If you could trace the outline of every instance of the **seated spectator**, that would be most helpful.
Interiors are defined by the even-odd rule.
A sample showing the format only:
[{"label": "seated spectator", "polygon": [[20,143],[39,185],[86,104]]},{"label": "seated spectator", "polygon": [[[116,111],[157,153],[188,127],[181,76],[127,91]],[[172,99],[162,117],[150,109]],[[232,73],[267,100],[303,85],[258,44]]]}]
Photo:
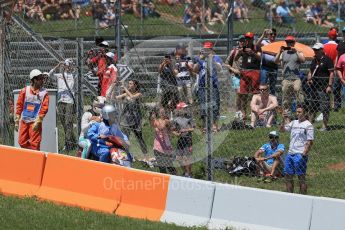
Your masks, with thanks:
[{"label": "seated spectator", "polygon": [[319,25],[321,23],[316,19],[318,18],[315,18],[310,6],[311,5],[305,4],[304,5],[305,9],[304,18],[305,16],[305,21],[309,23],[311,23],[315,25]]},{"label": "seated spectator", "polygon": [[101,2],[101,0],[94,0],[94,2],[92,4],[92,14],[95,22],[97,28],[103,20],[104,22],[104,16],[106,12],[106,8],[105,7]]},{"label": "seated spectator", "polygon": [[225,24],[225,19],[227,15],[226,16],[228,5],[224,0],[219,1],[215,0],[214,0],[212,10],[210,10],[210,17],[209,24],[214,26],[215,22],[220,22],[223,24]]},{"label": "seated spectator", "polygon": [[70,0],[60,0],[59,3],[60,6],[59,11],[60,19],[74,19],[75,17],[73,10],[72,3]]},{"label": "seated spectator", "polygon": [[269,134],[269,142],[263,145],[254,155],[255,158],[259,166],[259,170],[258,174],[264,176],[258,179],[269,183],[272,179],[276,179],[278,175],[282,175],[283,171],[283,165],[281,155],[284,154],[285,148],[284,144],[279,144],[279,133],[276,131],[271,131]]},{"label": "seated spectator", "polygon": [[290,24],[295,23],[295,19],[294,16],[287,5],[285,1],[286,0],[280,0],[280,3],[276,10],[277,14],[281,17],[283,23]]},{"label": "seated spectator", "polygon": [[24,9],[26,12],[25,16],[26,15],[29,19],[31,19],[43,22],[47,20],[45,19],[40,5],[39,2],[36,2],[25,6]]},{"label": "seated spectator", "polygon": [[143,10],[143,16],[146,17],[160,17],[160,14],[156,12],[155,7],[155,6],[152,0],[142,0],[143,7],[142,12]]},{"label": "seated spectator", "polygon": [[59,8],[60,7],[57,0],[47,0],[45,5],[42,8],[43,13],[48,20],[53,19],[51,20],[55,20],[59,19],[59,14],[58,16]]},{"label": "seated spectator", "polygon": [[240,22],[243,22],[243,20],[247,22],[249,22],[248,15],[248,8],[243,1],[244,0],[235,0],[234,3],[234,12],[235,18],[240,20]]},{"label": "seated spectator", "polygon": [[251,108],[251,125],[253,128],[257,126],[271,127],[275,114],[275,110],[278,105],[277,99],[276,96],[272,95],[269,94],[269,89],[268,85],[260,85],[259,88],[260,93],[258,94],[254,94],[252,98],[250,106]]}]

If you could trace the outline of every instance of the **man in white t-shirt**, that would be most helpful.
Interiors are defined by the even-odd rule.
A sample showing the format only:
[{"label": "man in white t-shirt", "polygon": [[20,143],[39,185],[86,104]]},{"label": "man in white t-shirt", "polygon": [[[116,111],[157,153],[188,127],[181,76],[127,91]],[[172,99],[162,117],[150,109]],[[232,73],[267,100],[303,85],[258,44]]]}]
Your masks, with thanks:
[{"label": "man in white t-shirt", "polygon": [[[66,59],[66,60],[58,63],[49,73],[49,77],[56,78],[57,82],[58,94],[58,118],[63,126],[65,137],[65,145],[64,150],[69,151],[73,150],[76,146],[76,139],[73,130],[73,120],[75,112],[74,111],[74,102],[75,86],[75,82],[77,75],[73,71],[74,68],[72,59]],[[62,66],[62,71],[58,73],[57,69]]]},{"label": "man in white t-shirt", "polygon": [[[294,187],[293,176],[297,175],[299,180],[300,186],[300,194],[307,194],[306,174],[308,158],[308,154],[313,144],[314,138],[314,128],[312,124],[307,120],[305,108],[301,105],[298,105],[296,111],[298,119],[293,121],[286,125],[283,120],[281,127],[282,132],[286,131],[290,132],[290,141],[288,154],[287,154],[285,159],[284,168],[286,183],[287,192],[293,193]],[[287,116],[287,113],[284,113],[284,116]]]}]

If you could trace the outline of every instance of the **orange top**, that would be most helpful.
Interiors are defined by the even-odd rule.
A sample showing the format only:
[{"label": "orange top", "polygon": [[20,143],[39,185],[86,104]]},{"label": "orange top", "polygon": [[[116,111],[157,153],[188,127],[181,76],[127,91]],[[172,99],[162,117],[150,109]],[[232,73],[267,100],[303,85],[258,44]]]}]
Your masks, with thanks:
[{"label": "orange top", "polygon": [[[18,98],[16,106],[16,115],[21,115],[23,111],[24,107],[25,100],[26,94],[26,87],[24,87],[20,92]],[[42,103],[41,108],[38,115],[40,118],[44,118],[48,111],[49,105],[49,98],[48,93],[47,93],[44,98]],[[34,91],[32,87],[30,87],[30,93],[37,95],[39,94],[39,90]]]}]

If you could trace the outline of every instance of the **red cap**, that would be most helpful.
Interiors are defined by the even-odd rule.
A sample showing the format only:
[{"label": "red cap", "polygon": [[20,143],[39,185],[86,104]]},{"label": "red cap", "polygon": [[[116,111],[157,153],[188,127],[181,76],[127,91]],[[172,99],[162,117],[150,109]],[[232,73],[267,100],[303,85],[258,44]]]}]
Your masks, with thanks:
[{"label": "red cap", "polygon": [[296,41],[295,37],[291,35],[290,35],[286,37],[285,40],[286,41]]},{"label": "red cap", "polygon": [[176,109],[178,110],[184,108],[186,108],[188,105],[184,102],[180,102],[176,105]]},{"label": "red cap", "polygon": [[331,29],[328,33],[328,37],[332,38],[336,38],[337,36],[337,31],[335,29]]},{"label": "red cap", "polygon": [[248,32],[243,36],[250,38],[254,38],[254,33],[250,32]]},{"label": "red cap", "polygon": [[213,43],[208,41],[206,42],[204,42],[203,47],[204,48],[212,49],[213,47]]}]

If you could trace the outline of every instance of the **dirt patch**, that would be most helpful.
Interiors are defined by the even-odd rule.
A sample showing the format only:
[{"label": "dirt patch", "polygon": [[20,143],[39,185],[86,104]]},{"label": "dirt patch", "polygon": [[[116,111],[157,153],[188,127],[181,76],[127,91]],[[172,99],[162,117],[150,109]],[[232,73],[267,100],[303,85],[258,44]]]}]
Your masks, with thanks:
[{"label": "dirt patch", "polygon": [[341,162],[343,163],[332,164],[328,165],[327,168],[335,170],[345,170],[345,162]]}]

